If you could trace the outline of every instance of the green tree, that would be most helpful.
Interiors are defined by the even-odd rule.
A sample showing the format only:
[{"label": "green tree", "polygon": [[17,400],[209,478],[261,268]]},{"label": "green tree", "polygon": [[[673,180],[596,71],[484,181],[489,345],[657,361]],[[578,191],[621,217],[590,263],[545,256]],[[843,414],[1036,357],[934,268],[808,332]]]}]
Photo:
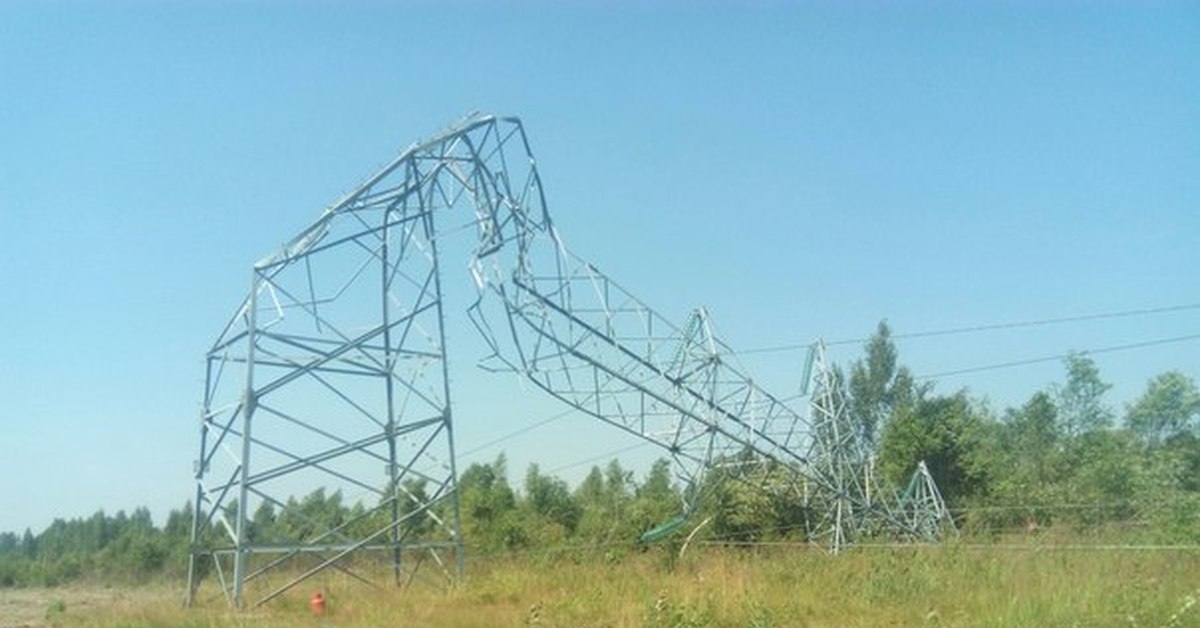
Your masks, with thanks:
[{"label": "green tree", "polygon": [[507,464],[505,456],[501,454],[491,464],[473,463],[459,476],[458,487],[464,537],[470,545],[489,551],[520,548],[528,543],[528,536],[520,524],[516,506],[516,497],[507,480]]},{"label": "green tree", "polygon": [[527,470],[524,487],[525,491],[524,505],[531,515],[527,520],[534,528],[536,538],[542,541],[555,541],[564,539],[574,532],[581,515],[580,507],[573,500],[565,482],[560,479],[541,473],[537,464],[531,464]]},{"label": "green tree", "polygon": [[618,539],[632,537],[636,531],[630,529],[629,521],[632,496],[630,489],[632,482],[631,476],[614,458],[603,471],[596,465],[575,490],[573,498],[581,513],[575,534],[577,538],[597,543],[610,543]]},{"label": "green tree", "polygon": [[276,538],[277,534],[275,529],[276,515],[273,503],[267,500],[263,500],[255,510],[252,516],[249,529],[251,539],[260,542],[277,540]]},{"label": "green tree", "polygon": [[895,485],[904,486],[920,461],[924,460],[947,502],[952,504],[983,492],[988,486],[988,467],[985,456],[986,416],[982,410],[974,406],[964,391],[950,396],[920,396],[913,405],[900,407],[884,430],[880,450],[879,469]]},{"label": "green tree", "polygon": [[1063,476],[1064,501],[1081,507],[1071,512],[1068,518],[1078,524],[1092,525],[1114,520],[1129,520],[1134,512],[1129,502],[1138,496],[1139,463],[1131,436],[1128,432],[1111,430],[1094,430],[1076,438],[1067,452],[1065,465],[1070,471]]},{"label": "green tree", "polygon": [[1066,383],[1055,387],[1056,399],[1060,429],[1065,436],[1073,438],[1092,431],[1109,428],[1113,422],[1113,413],[1103,400],[1104,395],[1112,386],[1102,380],[1098,368],[1093,360],[1085,354],[1071,353],[1065,360],[1067,375]]},{"label": "green tree", "polygon": [[114,537],[101,552],[95,555],[94,566],[106,575],[126,581],[143,582],[161,572],[168,555],[168,549],[164,534],[153,526],[149,511],[145,508],[137,508],[131,516],[125,517],[123,512],[119,512],[113,519],[111,527],[114,531]]},{"label": "green tree", "polygon": [[183,505],[182,509],[173,509],[169,512],[163,527],[164,542],[169,556],[164,560],[164,566],[168,574],[181,573],[185,566],[190,550],[191,533],[194,511],[190,500]]},{"label": "green tree", "polygon": [[765,459],[751,451],[744,451],[730,459],[719,460],[706,476],[704,481],[702,510],[712,517],[712,531],[720,540],[736,542],[753,542],[804,533],[803,510],[799,507],[802,497],[794,488],[794,476],[787,468],[773,461]]},{"label": "green tree", "polygon": [[866,357],[852,364],[849,380],[849,411],[858,426],[861,438],[868,448],[872,449],[876,446],[879,433],[895,408],[912,403],[916,387],[911,372],[898,364],[898,354],[886,321],[881,321],[865,346]]},{"label": "green tree", "polygon": [[26,527],[22,536],[19,547],[21,555],[26,558],[32,558],[37,555],[39,545],[38,540],[32,533],[30,528]]},{"label": "green tree", "polygon": [[1039,391],[1032,396],[1019,410],[1009,412],[1006,423],[1011,448],[1017,451],[1027,460],[1040,465],[1058,442],[1058,410],[1049,394]]},{"label": "green tree", "polygon": [[670,461],[665,458],[659,458],[652,465],[645,479],[636,489],[631,507],[631,529],[640,534],[680,514],[683,508],[681,496],[672,484]]},{"label": "green tree", "polygon": [[1126,426],[1146,444],[1155,446],[1191,430],[1197,430],[1197,420],[1200,416],[1200,391],[1193,380],[1179,371],[1168,371],[1157,376],[1148,383],[1146,391],[1126,410]]},{"label": "green tree", "polygon": [[281,539],[297,541],[311,541],[343,523],[348,513],[342,502],[343,498],[340,489],[327,496],[324,488],[318,488],[298,502],[291,497],[280,512],[273,527]]},{"label": "green tree", "polygon": [[1031,486],[1049,483],[1059,476],[1060,470],[1056,464],[1059,459],[1058,411],[1049,393],[1038,391],[1018,410],[1009,412],[1004,432],[1006,449],[1013,455],[1016,470]]},{"label": "green tree", "polygon": [[1014,526],[1031,519],[1042,525],[1049,523],[1052,515],[1050,505],[1061,502],[1063,498],[1062,481],[1068,471],[1061,447],[1056,405],[1049,393],[1039,391],[1019,408],[1006,410],[1004,422],[997,427],[997,436],[991,443],[993,449],[988,463],[990,499],[999,504],[1025,507],[1021,509],[1004,509],[986,512],[979,522],[988,525]]},{"label": "green tree", "polygon": [[896,363],[896,348],[887,321],[881,321],[865,345],[866,358],[854,361],[850,368],[850,413],[858,425],[859,434],[868,447],[874,448],[877,433],[892,412],[894,392],[893,388],[898,370]]},{"label": "green tree", "polygon": [[164,527],[164,533],[173,538],[185,539],[190,538],[191,529],[193,522],[193,509],[190,499],[182,509],[172,509],[168,514]]},{"label": "green tree", "polygon": [[400,500],[399,517],[405,521],[400,527],[400,534],[402,538],[419,537],[430,533],[436,527],[436,521],[430,516],[427,509],[423,510],[425,504],[429,503],[430,498],[427,491],[428,483],[424,478],[417,479],[409,478],[402,482],[398,497]]}]

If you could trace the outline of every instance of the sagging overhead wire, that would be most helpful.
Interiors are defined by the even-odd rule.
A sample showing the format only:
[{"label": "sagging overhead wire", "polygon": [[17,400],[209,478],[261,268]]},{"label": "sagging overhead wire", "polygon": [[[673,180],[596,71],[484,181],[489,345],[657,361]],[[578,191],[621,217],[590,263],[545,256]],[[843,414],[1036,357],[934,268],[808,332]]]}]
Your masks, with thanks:
[{"label": "sagging overhead wire", "polygon": [[[1047,362],[1054,362],[1066,359],[1072,353],[1067,353],[1013,361],[988,365],[970,367],[921,375],[914,378],[920,380],[926,380],[971,373],[1017,367]],[[1122,351],[1195,340],[1200,340],[1200,333],[1181,336],[1105,347],[1074,352],[1078,354],[1098,354]]]},{"label": "sagging overhead wire", "polygon": [[[1165,314],[1200,309],[1200,303],[1193,303],[1151,308],[1142,308],[1059,317],[957,327],[906,333],[892,333],[891,339],[912,339],[1034,327],[1101,320]],[[737,355],[809,349],[813,343],[796,343],[786,345],[758,348],[730,352]],[[834,340],[825,342],[825,346],[833,346],[865,343],[870,337],[855,338]]]},{"label": "sagging overhead wire", "polygon": [[625,446],[611,451],[547,470],[546,473],[551,474],[555,473],[587,464],[611,459],[614,456],[647,446],[652,445],[651,441],[642,440],[631,445]]},{"label": "sagging overhead wire", "polygon": [[497,444],[525,434],[535,429],[551,423],[566,417],[575,412],[576,408],[569,408],[546,418],[536,421],[514,431],[503,435],[486,442],[467,451],[459,453],[459,457],[465,457],[485,450]]},{"label": "sagging overhead wire", "polygon": [[[460,454],[462,458],[477,453],[482,452],[500,443],[528,433],[538,428],[564,418],[577,411],[573,407],[549,417],[536,421],[514,431],[503,435]],[[546,471],[546,473],[554,473],[586,464],[608,459],[614,456],[653,444],[648,441],[641,441],[611,451],[557,467]]]}]

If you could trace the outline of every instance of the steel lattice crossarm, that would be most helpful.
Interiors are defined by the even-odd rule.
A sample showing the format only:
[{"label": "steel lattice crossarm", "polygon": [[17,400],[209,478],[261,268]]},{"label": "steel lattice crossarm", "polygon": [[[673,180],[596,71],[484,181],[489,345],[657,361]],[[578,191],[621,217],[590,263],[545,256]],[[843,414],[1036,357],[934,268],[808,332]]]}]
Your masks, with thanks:
[{"label": "steel lattice crossarm", "polygon": [[812,538],[836,551],[870,528],[894,538],[913,540],[921,533],[881,489],[872,497],[867,459],[850,429],[832,429],[836,422],[846,422],[844,409],[830,410],[827,395],[818,394],[812,402],[816,424],[755,384],[752,379],[724,357],[734,352],[712,335],[710,322],[702,310],[695,313],[685,328],[676,327],[590,265],[563,252],[558,259],[573,261],[564,275],[518,275],[495,293],[505,299],[513,342],[508,357],[496,356],[505,364],[526,374],[537,386],[583,412],[661,446],[673,456],[687,481],[699,486],[702,475],[717,464],[740,459],[789,470],[790,485],[775,488],[804,498]]},{"label": "steel lattice crossarm", "polygon": [[[487,366],[520,372],[545,391],[581,411],[663,447],[672,455],[686,482],[698,487],[702,475],[715,465],[740,460],[788,470],[788,484],[774,489],[808,497],[802,506],[811,513],[811,535],[835,550],[870,528],[895,538],[914,539],[919,533],[892,500],[874,499],[863,483],[872,479],[863,467],[866,457],[848,450],[858,442],[846,438],[833,440],[817,431],[811,421],[762,388],[726,357],[735,353],[714,335],[706,312],[698,309],[682,329],[670,322],[589,263],[569,253],[548,220],[516,220],[484,230],[498,234],[526,229],[500,239],[522,244],[506,262],[501,247],[486,251],[492,272],[475,274],[483,294],[471,310],[472,318],[493,349]],[[814,414],[822,421],[822,403],[814,403]],[[837,421],[847,420],[840,409]],[[546,216],[544,204],[537,215]]]},{"label": "steel lattice crossarm", "polygon": [[711,335],[709,318],[700,310],[684,329],[676,327],[589,264],[564,253],[562,258],[571,262],[563,275],[514,276],[505,291],[515,344],[510,366],[523,372],[539,387],[582,411],[664,447],[694,478],[715,460],[732,458],[748,449],[802,470],[809,465],[801,453],[807,448],[808,423],[771,394],[765,392],[721,356],[730,350]]}]

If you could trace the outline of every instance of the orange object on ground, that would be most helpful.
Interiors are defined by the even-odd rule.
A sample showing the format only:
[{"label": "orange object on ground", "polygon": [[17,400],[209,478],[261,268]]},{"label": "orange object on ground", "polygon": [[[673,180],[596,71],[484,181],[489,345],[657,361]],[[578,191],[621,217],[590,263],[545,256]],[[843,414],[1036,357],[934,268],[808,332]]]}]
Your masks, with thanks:
[{"label": "orange object on ground", "polygon": [[326,610],[326,601],[322,591],[316,591],[310,599],[310,609],[314,615],[323,615]]}]

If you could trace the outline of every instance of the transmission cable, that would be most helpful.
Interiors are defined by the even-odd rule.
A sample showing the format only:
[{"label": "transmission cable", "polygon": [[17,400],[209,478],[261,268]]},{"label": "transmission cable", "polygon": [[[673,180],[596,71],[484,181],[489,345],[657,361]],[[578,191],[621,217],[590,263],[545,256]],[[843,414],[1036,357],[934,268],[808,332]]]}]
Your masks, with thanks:
[{"label": "transmission cable", "polygon": [[[1015,329],[1069,323],[1162,314],[1200,309],[1200,303],[1185,304],[1153,308],[1144,308],[1061,317],[948,328],[916,332],[891,334],[892,339],[912,339],[1011,329]],[[758,348],[729,352],[738,355],[788,351],[812,348],[813,343],[797,343],[772,347]],[[825,342],[825,346],[835,346],[867,342],[871,337],[841,339]]]},{"label": "transmission cable", "polygon": [[577,408],[569,408],[549,417],[529,424],[519,429],[496,438],[459,454],[464,457],[484,450],[497,444],[505,441],[525,434],[535,429],[561,419],[575,412]]},{"label": "transmission cable", "polygon": [[[1048,362],[1059,361],[1069,357],[1072,353],[1062,354],[1026,359],[988,365],[964,368],[922,375],[914,378],[920,380],[925,380],[970,373],[1010,368]],[[1187,335],[1141,342],[1111,346],[1075,352],[1075,354],[1095,354],[1115,352],[1200,339],[1200,334]]]},{"label": "transmission cable", "polygon": [[582,460],[564,465],[545,471],[546,474],[551,474],[590,463],[606,459],[619,454],[650,445],[655,444],[647,440],[642,440],[633,444],[605,453],[601,454]]}]

